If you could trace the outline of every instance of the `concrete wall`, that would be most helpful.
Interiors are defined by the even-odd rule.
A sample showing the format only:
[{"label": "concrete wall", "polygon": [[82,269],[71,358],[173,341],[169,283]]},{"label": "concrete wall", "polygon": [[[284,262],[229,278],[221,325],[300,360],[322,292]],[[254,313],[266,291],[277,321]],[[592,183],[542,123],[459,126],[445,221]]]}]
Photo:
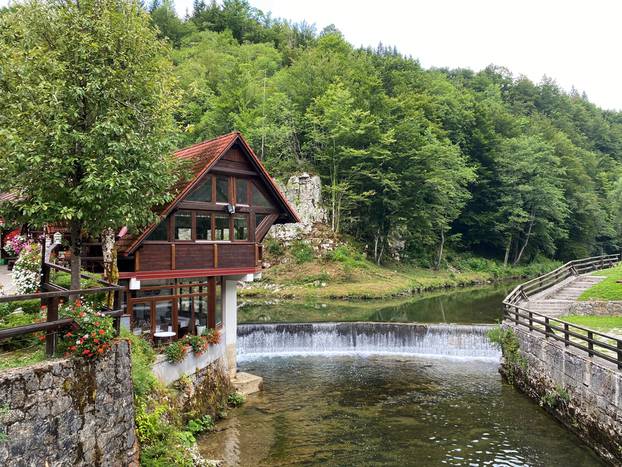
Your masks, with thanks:
[{"label": "concrete wall", "polygon": [[137,459],[138,447],[135,435],[133,397],[132,393],[130,352],[128,342],[122,341],[113,346],[111,351],[97,361],[85,363],[82,359],[63,359],[44,362],[31,366],[3,371],[0,375],[0,429],[5,434],[0,442],[0,466],[129,466]]},{"label": "concrete wall", "polygon": [[571,304],[569,309],[568,314],[587,315],[597,315],[618,316],[622,315],[622,301],[578,301]]},{"label": "concrete wall", "polygon": [[[526,360],[526,370],[516,367],[512,368],[505,362],[501,371],[518,387],[539,403],[596,451],[602,458],[613,465],[622,465],[622,373],[611,366],[592,361],[587,357],[574,353],[539,334],[528,333],[524,328],[517,328],[510,324],[504,324],[513,328],[520,346],[520,355]],[[558,396],[567,391],[568,400]]]},{"label": "concrete wall", "polygon": [[197,357],[190,349],[182,362],[173,364],[166,361],[165,356],[161,354],[157,356],[156,360],[152,368],[154,374],[163,384],[168,385],[176,381],[184,375],[190,376],[209,366],[214,362],[222,358],[224,354],[225,343],[222,341],[218,344],[209,346],[207,351]]}]

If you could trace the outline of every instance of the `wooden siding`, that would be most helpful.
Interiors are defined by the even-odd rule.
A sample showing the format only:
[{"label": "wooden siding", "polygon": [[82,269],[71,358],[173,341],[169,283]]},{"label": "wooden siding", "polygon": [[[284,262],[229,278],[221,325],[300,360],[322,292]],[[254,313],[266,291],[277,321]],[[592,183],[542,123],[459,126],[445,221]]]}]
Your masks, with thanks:
[{"label": "wooden siding", "polygon": [[167,243],[163,244],[144,244],[139,251],[140,263],[138,269],[142,271],[151,270],[171,269],[171,245]]},{"label": "wooden siding", "polygon": [[[175,243],[144,243],[137,252],[136,257],[140,259],[140,264],[136,271],[144,272],[149,271],[206,269],[223,269],[257,267],[257,249],[255,243],[242,243],[238,242],[224,243],[208,243],[179,242]],[[214,251],[217,255],[215,262]]]},{"label": "wooden siding", "polygon": [[213,254],[214,248],[212,244],[176,244],[176,269],[199,269],[210,268],[214,266],[214,258]]}]

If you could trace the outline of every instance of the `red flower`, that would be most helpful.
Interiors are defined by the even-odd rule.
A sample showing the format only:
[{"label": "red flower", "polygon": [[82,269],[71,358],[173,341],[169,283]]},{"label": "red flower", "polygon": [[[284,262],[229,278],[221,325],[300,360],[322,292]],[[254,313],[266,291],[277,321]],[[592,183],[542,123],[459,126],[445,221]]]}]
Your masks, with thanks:
[{"label": "red flower", "polygon": [[70,332],[67,332],[65,336],[66,337],[68,338],[73,336],[74,335]]},{"label": "red flower", "polygon": [[87,349],[86,349],[83,351],[83,355],[87,355],[91,352]]},{"label": "red flower", "polygon": [[105,332],[102,328],[101,330],[100,328],[99,333],[101,335],[105,334]]},{"label": "red flower", "polygon": [[100,339],[95,338],[94,341],[97,345],[100,341],[98,340]]},{"label": "red flower", "polygon": [[76,308],[81,307],[82,304],[81,303],[80,299],[77,299],[75,302],[75,306]]},{"label": "red flower", "polygon": [[43,335],[42,335],[37,338],[41,341],[43,341],[47,338]]},{"label": "red flower", "polygon": [[96,324],[95,325],[99,327],[100,326],[100,322],[98,321],[94,323]]}]

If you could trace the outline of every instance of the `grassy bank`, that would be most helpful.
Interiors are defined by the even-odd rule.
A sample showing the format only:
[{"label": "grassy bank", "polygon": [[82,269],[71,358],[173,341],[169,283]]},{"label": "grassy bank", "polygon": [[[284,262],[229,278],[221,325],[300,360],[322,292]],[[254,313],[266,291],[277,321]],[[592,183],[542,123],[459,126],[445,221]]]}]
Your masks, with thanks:
[{"label": "grassy bank", "polygon": [[594,272],[593,275],[604,276],[606,279],[583,292],[579,299],[584,301],[591,300],[618,301],[622,301],[622,283],[618,283],[617,281],[622,280],[622,265],[617,265],[617,266],[599,271]]},{"label": "grassy bank", "polygon": [[532,277],[554,269],[559,263],[546,260],[528,265],[515,267],[506,267],[495,261],[476,257],[458,258],[442,269],[438,270],[413,266],[397,265],[390,267],[379,266],[367,260],[349,246],[340,246],[335,251],[318,258],[303,246],[295,244],[292,248],[280,252],[278,263],[264,271],[262,279],[240,290],[240,296],[271,299],[325,300],[334,299],[378,299],[410,295],[426,291],[454,287],[483,284],[502,280]]},{"label": "grassy bank", "polygon": [[607,333],[612,331],[616,334],[622,334],[622,316],[597,316],[575,315],[570,315],[562,317],[565,321],[599,331]]}]

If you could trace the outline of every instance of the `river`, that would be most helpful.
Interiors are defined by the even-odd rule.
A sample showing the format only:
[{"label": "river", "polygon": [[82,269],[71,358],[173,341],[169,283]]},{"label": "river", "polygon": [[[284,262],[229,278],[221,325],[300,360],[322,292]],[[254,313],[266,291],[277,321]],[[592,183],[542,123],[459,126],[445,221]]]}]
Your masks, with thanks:
[{"label": "river", "polygon": [[[589,466],[602,465],[598,458],[575,437],[530,400],[502,381],[498,371],[499,351],[486,340],[486,327],[479,323],[493,323],[501,317],[500,300],[508,288],[493,287],[474,291],[460,291],[392,303],[386,302],[372,308],[365,304],[355,314],[357,322],[298,324],[250,324],[238,326],[238,356],[240,369],[264,377],[264,391],[249,397],[245,405],[230,412],[229,417],[217,425],[217,431],[200,439],[200,451],[208,458],[224,458],[226,466],[275,466],[298,465],[347,466],[434,466],[438,465]],[[346,311],[313,305],[314,318],[341,316]],[[279,312],[267,306],[261,313],[273,316]],[[399,320],[434,324],[396,324]],[[356,309],[356,304],[347,303],[345,309]],[[455,326],[444,323],[464,323]]]}]

